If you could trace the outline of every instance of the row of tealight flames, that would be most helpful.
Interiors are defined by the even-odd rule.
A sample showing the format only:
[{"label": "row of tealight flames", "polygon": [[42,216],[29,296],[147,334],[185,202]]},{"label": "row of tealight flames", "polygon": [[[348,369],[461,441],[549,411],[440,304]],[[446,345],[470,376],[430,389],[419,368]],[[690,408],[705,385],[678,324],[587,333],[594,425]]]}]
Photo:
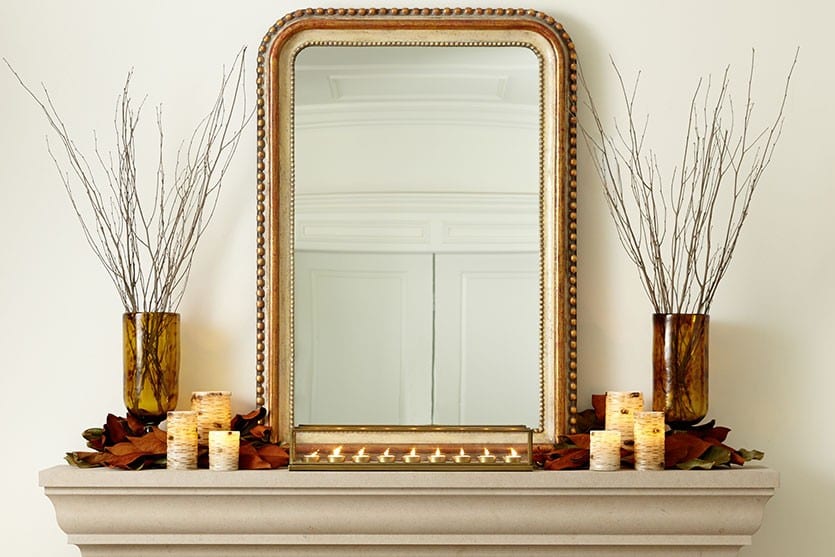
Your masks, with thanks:
[{"label": "row of tealight flames", "polygon": [[639,392],[607,392],[606,397],[605,430],[594,430],[590,432],[590,469],[598,471],[612,471],[620,469],[621,459],[621,449],[623,445],[633,443],[635,470],[663,470],[665,466],[665,421],[663,412],[644,411],[643,395]]},{"label": "row of tealight flames", "polygon": [[227,391],[204,391],[191,393],[191,411],[170,411],[167,415],[167,469],[191,470],[198,467],[198,447],[208,445],[209,469],[219,471],[238,470],[240,439],[240,431],[231,431],[231,393]]},{"label": "row of tealight flames", "polygon": [[[462,447],[457,454],[449,456],[441,452],[441,448],[436,448],[435,452],[425,456],[417,453],[417,448],[412,448],[410,452],[399,455],[393,454],[388,448],[383,452],[377,455],[374,460],[382,464],[392,464],[398,462],[406,464],[419,464],[426,461],[433,464],[440,464],[451,462],[458,464],[468,464],[473,461],[473,457],[465,452]],[[509,448],[508,453],[499,457],[485,448],[483,454],[476,455],[475,460],[482,464],[493,464],[497,463],[516,464],[521,463],[521,455],[513,448]],[[330,454],[324,455],[329,464],[341,464],[348,461],[340,446],[333,449]],[[364,447],[351,456],[349,461],[357,464],[366,464],[372,461],[372,455],[366,452]],[[311,453],[303,455],[303,462],[307,464],[319,463],[323,458],[318,449]]]}]

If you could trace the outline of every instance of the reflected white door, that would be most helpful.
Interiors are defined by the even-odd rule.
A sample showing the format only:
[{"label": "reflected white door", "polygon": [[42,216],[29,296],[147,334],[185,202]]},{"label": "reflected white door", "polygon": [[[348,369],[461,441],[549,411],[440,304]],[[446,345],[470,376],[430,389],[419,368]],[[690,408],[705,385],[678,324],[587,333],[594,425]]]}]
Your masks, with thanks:
[{"label": "reflected white door", "polygon": [[432,255],[295,251],[294,420],[296,424],[431,424],[432,368]]},{"label": "reflected white door", "polygon": [[472,425],[512,424],[539,427],[540,388],[539,337],[539,262],[537,253],[508,253],[504,254],[436,254],[435,259],[435,332],[434,423]]}]

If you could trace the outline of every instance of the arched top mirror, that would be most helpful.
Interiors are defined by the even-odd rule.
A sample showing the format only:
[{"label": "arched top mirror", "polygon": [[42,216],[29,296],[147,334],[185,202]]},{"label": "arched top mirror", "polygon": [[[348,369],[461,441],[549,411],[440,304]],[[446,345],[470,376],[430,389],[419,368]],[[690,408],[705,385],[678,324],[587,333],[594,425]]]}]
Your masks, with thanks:
[{"label": "arched top mirror", "polygon": [[257,403],[266,407],[275,438],[286,441],[299,426],[328,426],[359,438],[368,426],[414,431],[444,427],[501,431],[508,426],[526,426],[537,443],[553,442],[558,435],[571,432],[576,411],[576,308],[575,55],[569,37],[550,16],[525,9],[308,9],[285,16],[268,31],[258,53],[258,172]]}]

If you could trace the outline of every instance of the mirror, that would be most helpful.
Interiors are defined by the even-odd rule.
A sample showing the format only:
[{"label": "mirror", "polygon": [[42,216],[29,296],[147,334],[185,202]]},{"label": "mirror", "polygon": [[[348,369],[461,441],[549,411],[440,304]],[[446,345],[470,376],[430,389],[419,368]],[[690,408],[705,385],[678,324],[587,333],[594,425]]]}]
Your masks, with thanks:
[{"label": "mirror", "polygon": [[268,408],[271,426],[281,440],[298,425],[379,426],[526,426],[535,431],[535,442],[547,442],[571,430],[576,394],[576,246],[572,110],[573,50],[557,24],[543,14],[518,10],[368,10],[307,10],[282,18],[264,39],[259,60],[259,118],[258,403]]}]

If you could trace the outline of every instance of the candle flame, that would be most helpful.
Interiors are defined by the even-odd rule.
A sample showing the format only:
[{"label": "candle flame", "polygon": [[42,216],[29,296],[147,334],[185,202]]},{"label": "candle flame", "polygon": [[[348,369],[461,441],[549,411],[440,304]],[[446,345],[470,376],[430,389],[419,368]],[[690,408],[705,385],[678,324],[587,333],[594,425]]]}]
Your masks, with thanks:
[{"label": "candle flame", "polygon": [[487,456],[489,456],[491,454],[487,448],[485,447],[484,451],[484,455]]},{"label": "candle flame", "polygon": [[517,451],[513,448],[511,446],[510,451],[510,455],[514,457],[518,456],[518,455]]},{"label": "candle flame", "polygon": [[436,455],[434,456],[441,456],[440,448],[436,448],[436,450],[434,454]]},{"label": "candle flame", "polygon": [[340,455],[342,448],[342,446],[338,446],[333,450],[332,455],[336,456]]},{"label": "candle flame", "polygon": [[314,457],[318,455],[319,454],[319,450],[317,449],[308,455],[309,456]]},{"label": "candle flame", "polygon": [[363,456],[365,452],[365,448],[364,447],[360,449],[357,454],[360,456]]},{"label": "candle flame", "polygon": [[384,451],[383,455],[386,456],[390,456],[390,449],[388,448]]},{"label": "candle flame", "polygon": [[459,455],[461,456],[465,456],[465,453],[463,448],[460,448]]},{"label": "candle flame", "polygon": [[411,449],[410,456],[416,456],[416,449],[414,447]]}]

